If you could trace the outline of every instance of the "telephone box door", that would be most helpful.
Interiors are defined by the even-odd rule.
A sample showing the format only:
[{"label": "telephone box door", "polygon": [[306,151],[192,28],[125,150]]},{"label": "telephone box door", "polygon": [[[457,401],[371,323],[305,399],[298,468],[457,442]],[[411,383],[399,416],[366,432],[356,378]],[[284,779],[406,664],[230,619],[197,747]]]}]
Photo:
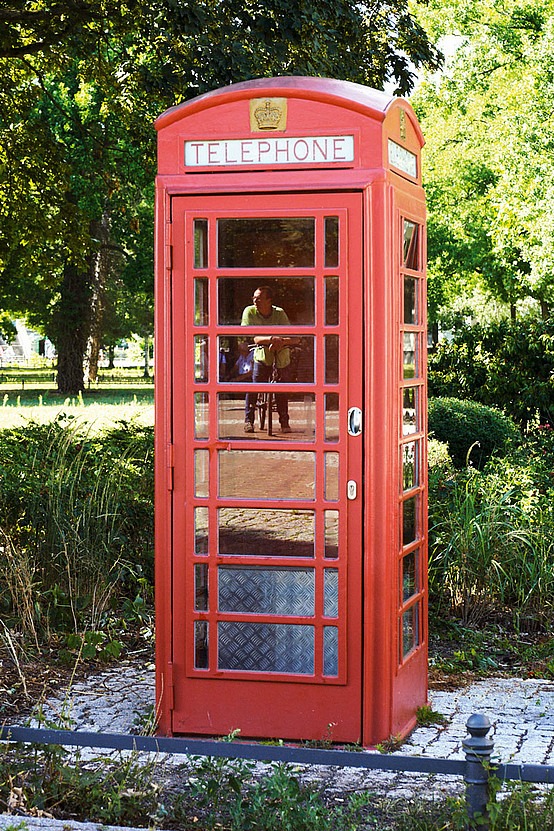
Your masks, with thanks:
[{"label": "telephone box door", "polygon": [[[361,739],[362,675],[362,395],[363,367],[362,194],[294,194],[233,196],[185,196],[172,199],[173,438],[174,456],[173,513],[173,732],[225,734],[238,728],[243,736],[354,741]],[[252,299],[261,294],[272,303],[260,311]]]}]

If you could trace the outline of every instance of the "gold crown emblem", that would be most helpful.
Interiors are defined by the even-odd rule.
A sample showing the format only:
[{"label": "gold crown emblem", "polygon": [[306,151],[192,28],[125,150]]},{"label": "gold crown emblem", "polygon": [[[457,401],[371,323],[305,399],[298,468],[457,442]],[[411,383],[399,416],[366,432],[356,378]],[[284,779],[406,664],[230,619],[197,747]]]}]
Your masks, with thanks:
[{"label": "gold crown emblem", "polygon": [[263,105],[254,110],[254,114],[259,130],[273,130],[277,129],[282,115],[281,109],[279,107],[272,105],[271,100],[266,100]]}]

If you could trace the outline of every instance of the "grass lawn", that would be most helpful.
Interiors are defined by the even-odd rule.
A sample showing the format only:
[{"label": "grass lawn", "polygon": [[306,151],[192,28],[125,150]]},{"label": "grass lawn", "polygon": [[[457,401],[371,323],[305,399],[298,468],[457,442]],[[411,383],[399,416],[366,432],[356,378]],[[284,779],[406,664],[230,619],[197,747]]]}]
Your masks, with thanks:
[{"label": "grass lawn", "polygon": [[81,396],[65,397],[58,395],[51,385],[38,385],[24,389],[0,385],[0,430],[20,425],[30,420],[41,423],[50,422],[62,413],[86,423],[99,430],[111,427],[122,420],[145,425],[154,425],[154,384],[143,384],[135,386],[130,385],[108,385],[84,392]]}]

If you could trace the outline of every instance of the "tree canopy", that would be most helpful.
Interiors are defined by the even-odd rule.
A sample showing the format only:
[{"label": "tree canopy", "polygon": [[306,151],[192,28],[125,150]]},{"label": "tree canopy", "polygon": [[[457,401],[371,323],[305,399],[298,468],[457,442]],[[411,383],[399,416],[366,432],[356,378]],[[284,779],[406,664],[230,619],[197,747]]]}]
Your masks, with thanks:
[{"label": "tree canopy", "polygon": [[0,310],[25,315],[50,336],[59,350],[58,385],[66,393],[82,387],[83,355],[116,285],[130,285],[147,295],[152,291],[149,239],[140,220],[150,196],[155,167],[154,118],[168,107],[213,88],[253,77],[289,74],[333,76],[378,87],[391,80],[402,94],[412,87],[415,66],[439,67],[441,57],[403,0],[378,0],[364,5],[338,0],[155,0],[147,5],[135,0],[11,0],[0,11]]},{"label": "tree canopy", "polygon": [[554,297],[554,127],[552,120],[554,97],[554,3],[509,1],[501,7],[486,0],[431,0],[424,8],[423,22],[434,37],[457,33],[462,43],[452,63],[438,85],[430,80],[417,92],[414,102],[426,134],[425,177],[429,203],[429,260],[431,311],[436,318],[448,307],[454,296],[477,285],[510,307],[513,316],[531,300],[548,317]]}]

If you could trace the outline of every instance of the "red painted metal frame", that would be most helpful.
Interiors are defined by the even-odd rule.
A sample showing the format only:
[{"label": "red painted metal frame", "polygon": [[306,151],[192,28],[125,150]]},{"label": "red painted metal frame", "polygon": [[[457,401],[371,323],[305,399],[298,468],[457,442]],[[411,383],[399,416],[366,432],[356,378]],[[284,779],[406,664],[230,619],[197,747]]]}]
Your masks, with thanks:
[{"label": "red painted metal frame", "polygon": [[[179,257],[172,215],[173,196],[237,195],[249,211],[251,195],[266,193],[268,206],[278,193],[286,193],[291,214],[304,205],[316,206],[325,191],[340,207],[353,191],[361,196],[361,209],[350,210],[352,244],[363,249],[362,267],[349,273],[348,296],[361,298],[353,313],[362,317],[363,344],[352,342],[352,352],[363,366],[364,453],[361,497],[362,523],[354,518],[348,529],[353,536],[362,528],[363,573],[360,577],[363,605],[352,653],[348,655],[347,677],[361,650],[363,675],[356,718],[361,714],[361,739],[366,746],[396,733],[407,733],[415,724],[415,708],[427,701],[426,522],[425,447],[426,425],[425,370],[425,318],[415,328],[421,337],[422,363],[419,438],[422,445],[421,508],[421,593],[400,604],[400,499],[401,392],[406,383],[402,377],[402,223],[404,216],[425,228],[425,206],[420,172],[421,130],[408,103],[356,85],[326,79],[280,78],[236,84],[170,110],[159,119],[159,176],[157,182],[157,271],[156,404],[157,692],[162,734],[185,730],[173,719],[174,705],[182,709],[191,695],[188,678],[174,671],[173,623],[185,616],[184,597],[190,588],[183,574],[173,581],[172,528],[180,508],[172,488],[173,470],[178,488],[184,459],[178,449],[173,461],[174,440],[180,441],[173,419],[175,398],[191,393],[182,378],[180,392],[174,388],[173,356],[180,351],[184,328],[172,316],[172,286],[179,292],[175,259]],[[357,166],[351,168],[216,170],[203,174],[183,171],[182,149],[185,138],[249,136],[248,99],[263,96],[287,96],[289,119],[286,135],[327,135],[329,131],[360,134]],[[273,704],[264,716],[265,735],[298,738],[286,729],[289,721],[298,724],[300,711],[310,718],[309,704],[304,712],[304,695],[322,686],[337,693],[334,712],[341,713],[343,685],[261,680],[250,697],[251,709],[258,700],[258,691],[269,685],[274,688]],[[215,678],[204,680],[219,690],[211,697],[215,706],[198,732],[216,732],[216,720],[231,729],[240,726],[227,718],[228,702],[235,698],[239,681]],[[421,603],[421,638],[419,644],[400,662],[399,621],[402,611],[414,602]],[[416,178],[388,164],[387,145],[389,137],[417,157]],[[420,287],[423,310],[425,299],[425,241],[422,233]],[[191,525],[180,526],[190,542]],[[351,739],[347,736],[334,731],[335,739]]]}]

